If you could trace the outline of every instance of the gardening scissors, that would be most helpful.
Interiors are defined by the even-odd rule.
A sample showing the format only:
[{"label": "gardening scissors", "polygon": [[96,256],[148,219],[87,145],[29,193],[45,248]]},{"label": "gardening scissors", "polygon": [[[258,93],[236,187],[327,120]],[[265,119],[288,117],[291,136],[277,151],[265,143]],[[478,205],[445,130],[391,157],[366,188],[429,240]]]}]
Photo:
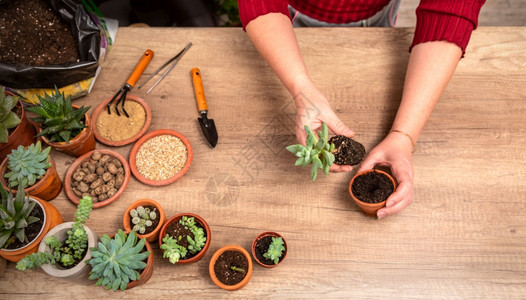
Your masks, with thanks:
[{"label": "gardening scissors", "polygon": [[146,93],[147,94],[173,69],[183,55],[192,45],[191,41],[176,55],[170,59],[150,75],[150,77],[137,88],[139,89],[143,86],[150,80],[159,72],[171,63],[172,64],[162,75],[148,90]]},{"label": "gardening scissors", "polygon": [[107,104],[107,110],[108,114],[111,114],[111,110],[110,108],[113,101],[119,97],[117,102],[115,104],[115,110],[118,116],[121,115],[118,108],[119,103],[121,103],[121,108],[126,117],[130,117],[129,116],[124,107],[125,102],[127,93],[132,89],[146,68],[153,57],[155,53],[149,49],[145,51],[137,65],[125,84],[113,97]]}]

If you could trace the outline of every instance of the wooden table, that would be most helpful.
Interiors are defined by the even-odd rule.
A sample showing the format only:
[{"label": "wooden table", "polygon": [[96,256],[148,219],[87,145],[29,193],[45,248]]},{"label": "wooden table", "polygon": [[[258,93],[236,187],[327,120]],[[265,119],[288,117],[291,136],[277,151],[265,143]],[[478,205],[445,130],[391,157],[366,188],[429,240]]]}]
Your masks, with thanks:
[{"label": "wooden table", "polygon": [[[480,28],[474,32],[467,52],[426,126],[414,155],[415,183],[414,203],[400,214],[380,221],[364,216],[348,194],[348,184],[353,173],[320,175],[315,183],[311,183],[308,169],[293,167],[294,157],[283,148],[295,142],[292,99],[241,29],[123,28],[119,29],[116,42],[105,62],[91,94],[74,101],[79,104],[96,105],[120,88],[146,48],[154,50],[155,56],[145,74],[149,74],[191,41],[193,45],[176,67],[148,96],[144,89],[132,91],[149,103],[154,114],[150,130],[169,128],[182,132],[193,143],[194,159],[189,172],[176,183],[163,187],[149,187],[132,178],[122,197],[109,206],[94,211],[86,224],[99,233],[113,233],[122,226],[122,213],[130,203],[141,198],[152,198],[161,203],[169,216],[184,212],[196,213],[206,219],[212,230],[212,245],[202,260],[192,265],[171,265],[155,246],[155,271],[147,284],[124,292],[112,293],[100,287],[78,285],[50,277],[40,270],[19,272],[11,262],[0,283],[0,298],[68,298],[137,297],[153,298],[182,297],[215,299],[229,297],[255,299],[266,297],[305,298],[420,298],[478,298],[497,299],[526,297],[526,51],[526,28]],[[297,29],[297,36],[312,78],[327,97],[344,122],[357,132],[357,138],[369,151],[388,131],[400,100],[413,29],[326,29]],[[208,274],[208,263],[214,251],[224,245],[237,244],[248,250],[254,237],[267,229],[283,233],[289,245],[289,253],[284,263],[273,270],[255,265],[252,279],[244,289],[234,292],[223,291],[212,283]],[[216,121],[220,142],[214,150],[207,146],[200,131],[190,72],[195,66],[200,67],[209,106],[209,116]],[[61,211],[65,221],[72,220],[75,207],[62,192],[52,203]],[[60,174],[64,175],[74,158],[52,151]],[[128,158],[130,145],[114,149]],[[98,143],[98,149],[108,148]]]}]

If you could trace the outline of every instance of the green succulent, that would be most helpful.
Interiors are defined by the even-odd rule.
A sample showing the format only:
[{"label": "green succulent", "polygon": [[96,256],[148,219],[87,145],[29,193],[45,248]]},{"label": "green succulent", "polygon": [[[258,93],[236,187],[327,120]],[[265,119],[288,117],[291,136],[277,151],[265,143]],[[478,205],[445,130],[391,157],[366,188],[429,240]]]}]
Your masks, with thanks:
[{"label": "green succulent", "polygon": [[146,241],[145,237],[139,240],[135,231],[132,231],[127,235],[120,229],[112,240],[108,235],[103,234],[97,247],[90,248],[92,257],[88,262],[92,268],[89,279],[93,280],[97,279],[96,285],[104,286],[108,289],[113,289],[114,291],[118,289],[125,290],[128,282],[140,279],[140,273],[138,272],[146,267],[146,260],[151,253],[148,251],[143,251]]},{"label": "green succulent", "polygon": [[7,155],[8,159],[7,169],[10,171],[3,176],[8,179],[9,185],[12,188],[19,186],[25,188],[33,185],[44,176],[47,170],[51,166],[49,154],[51,148],[48,147],[42,151],[40,140],[36,144],[32,144],[27,147],[20,145],[9,154]]},{"label": "green succulent", "polygon": [[83,106],[78,109],[73,108],[70,95],[66,96],[55,87],[55,91],[50,94],[44,93],[44,98],[37,94],[40,104],[35,106],[26,108],[26,110],[35,113],[41,117],[31,119],[41,125],[42,131],[36,136],[46,136],[50,142],[64,142],[69,143],[70,139],[76,137],[86,126],[82,121],[84,116],[91,106],[85,107]]},{"label": "green succulent", "polygon": [[18,102],[18,98],[5,94],[5,89],[2,85],[0,88],[0,143],[8,143],[9,134],[8,130],[17,126],[21,121],[17,114],[12,111]]},{"label": "green succulent", "polygon": [[285,251],[286,250],[283,239],[280,237],[272,237],[272,241],[268,248],[266,253],[262,254],[266,259],[273,260],[274,264],[278,264],[284,250]]},{"label": "green succulent", "polygon": [[31,224],[40,220],[39,218],[30,215],[36,204],[36,202],[32,201],[25,195],[23,187],[19,186],[15,197],[10,191],[6,191],[4,187],[0,183],[0,193],[1,197],[0,206],[0,248],[5,248],[15,241],[15,237],[21,242],[29,242],[25,234],[25,229]]},{"label": "green succulent", "polygon": [[135,209],[130,210],[131,221],[134,226],[132,229],[140,234],[145,234],[146,228],[152,226],[153,224],[152,220],[156,220],[157,215],[155,207],[151,212],[149,208],[144,208],[143,206],[139,206]]},{"label": "green succulent", "polygon": [[335,158],[332,152],[335,148],[334,144],[328,144],[328,130],[327,125],[323,122],[321,131],[318,132],[319,140],[309,126],[305,126],[305,131],[307,135],[306,141],[306,145],[299,144],[287,146],[286,149],[290,152],[295,154],[298,158],[295,163],[295,166],[307,166],[312,163],[311,172],[311,178],[314,182],[317,176],[318,169],[322,169],[326,176],[329,172],[329,168],[334,162]]},{"label": "green succulent", "polygon": [[67,239],[63,242],[54,236],[46,238],[45,243],[52,249],[52,253],[46,252],[38,252],[27,255],[17,263],[16,268],[19,270],[24,271],[27,269],[39,268],[44,264],[55,264],[59,262],[65,267],[73,266],[76,261],[82,260],[87,249],[88,243],[88,237],[83,225],[87,219],[88,219],[93,206],[92,200],[90,196],[85,196],[79,200],[79,202],[75,216],[75,221],[72,225],[71,229],[67,231]]},{"label": "green succulent", "polygon": [[162,239],[163,243],[160,248],[164,251],[163,256],[165,258],[169,258],[169,261],[173,264],[177,263],[180,259],[185,257],[188,252],[195,254],[202,250],[207,240],[204,230],[196,224],[194,217],[182,216],[181,220],[179,220],[179,224],[183,225],[187,229],[191,231],[192,235],[187,235],[186,238],[189,246],[185,247],[179,243],[184,237],[183,236],[173,237],[168,234]]}]

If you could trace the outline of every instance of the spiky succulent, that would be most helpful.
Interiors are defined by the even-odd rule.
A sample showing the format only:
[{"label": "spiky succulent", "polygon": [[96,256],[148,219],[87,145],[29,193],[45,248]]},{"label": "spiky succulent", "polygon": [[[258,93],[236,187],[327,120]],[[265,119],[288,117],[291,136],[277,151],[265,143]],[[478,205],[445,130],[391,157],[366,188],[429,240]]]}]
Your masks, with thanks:
[{"label": "spiky succulent", "polygon": [[125,290],[128,283],[132,281],[140,279],[140,273],[138,272],[146,267],[146,260],[151,253],[148,251],[143,251],[146,241],[145,237],[139,240],[135,231],[132,231],[127,235],[120,229],[112,240],[108,235],[103,234],[97,247],[90,248],[92,257],[88,262],[92,267],[89,279],[93,280],[97,279],[96,285],[104,286],[108,289],[113,289],[114,291],[118,289]]},{"label": "spiky succulent", "polygon": [[21,121],[17,114],[12,111],[18,102],[17,98],[12,96],[5,93],[5,88],[2,86],[0,89],[0,143],[4,143],[8,142],[9,134],[8,130],[17,126]]},{"label": "spiky succulent", "polygon": [[9,154],[7,155],[8,159],[8,165],[7,163],[8,172],[3,176],[8,179],[9,185],[12,188],[19,186],[25,188],[34,184],[45,175],[47,169],[51,166],[49,154],[51,148],[48,147],[42,151],[40,140],[36,144],[32,144],[27,147],[20,145]]},{"label": "spiky succulent", "polygon": [[306,141],[306,145],[299,144],[287,146],[286,149],[290,152],[294,153],[298,158],[295,163],[295,166],[307,166],[312,163],[311,172],[311,178],[314,182],[317,176],[318,169],[322,169],[325,175],[329,174],[329,169],[335,159],[334,155],[332,152],[335,148],[334,144],[328,144],[328,130],[327,125],[323,122],[321,131],[318,132],[319,140],[309,126],[305,126],[305,131],[307,135]]},{"label": "spiky succulent", "polygon": [[132,229],[140,234],[145,234],[146,228],[152,226],[153,224],[152,220],[156,220],[157,215],[155,207],[151,212],[149,208],[139,206],[135,209],[130,210],[130,215],[132,219],[132,223],[134,226]]},{"label": "spiky succulent", "polygon": [[179,220],[179,224],[183,225],[185,228],[190,230],[193,236],[189,235],[186,236],[186,240],[188,244],[187,248],[179,243],[184,237],[182,236],[173,237],[168,234],[163,238],[163,244],[159,247],[164,251],[163,256],[165,258],[169,258],[169,261],[174,264],[186,256],[189,251],[191,254],[195,254],[200,251],[201,251],[207,240],[203,228],[199,227],[196,223],[194,217],[182,216],[181,220]]},{"label": "spiky succulent", "polygon": [[52,253],[46,252],[38,252],[27,255],[17,263],[16,268],[21,271],[40,267],[44,264],[54,264],[59,261],[64,267],[72,267],[74,263],[82,259],[87,249],[88,237],[83,224],[88,218],[93,206],[92,199],[88,196],[84,196],[79,202],[75,216],[75,221],[72,225],[71,229],[67,231],[67,239],[63,244],[57,237],[53,236],[46,238],[45,243],[52,249]]},{"label": "spiky succulent", "polygon": [[6,248],[17,239],[21,242],[29,242],[25,234],[25,229],[32,223],[39,221],[39,218],[30,215],[36,204],[36,202],[30,200],[24,193],[23,187],[19,186],[16,198],[10,191],[6,191],[4,187],[0,183],[0,193],[1,197],[0,206],[0,248]]},{"label": "spiky succulent", "polygon": [[48,138],[50,142],[65,142],[69,143],[70,139],[76,137],[86,126],[82,119],[91,106],[85,107],[83,106],[78,109],[73,109],[70,95],[66,96],[55,87],[55,91],[50,94],[44,93],[44,97],[38,96],[40,104],[25,109],[40,116],[31,120],[41,124],[42,131],[36,136],[44,136]]},{"label": "spiky succulent", "polygon": [[262,254],[266,259],[273,260],[274,264],[278,264],[284,250],[285,251],[286,249],[283,240],[281,237],[272,237],[272,241],[266,253]]}]

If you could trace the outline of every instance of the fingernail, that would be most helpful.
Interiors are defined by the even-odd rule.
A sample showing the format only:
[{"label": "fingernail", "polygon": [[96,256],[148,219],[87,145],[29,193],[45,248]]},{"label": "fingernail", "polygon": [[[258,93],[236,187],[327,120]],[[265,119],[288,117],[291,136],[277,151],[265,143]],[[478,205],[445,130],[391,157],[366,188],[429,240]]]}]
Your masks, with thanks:
[{"label": "fingernail", "polygon": [[343,133],[344,136],[349,136],[353,135],[353,132],[349,129],[345,129]]},{"label": "fingernail", "polygon": [[386,215],[386,213],[381,211],[377,213],[378,220],[379,219],[381,219],[385,217]]}]

